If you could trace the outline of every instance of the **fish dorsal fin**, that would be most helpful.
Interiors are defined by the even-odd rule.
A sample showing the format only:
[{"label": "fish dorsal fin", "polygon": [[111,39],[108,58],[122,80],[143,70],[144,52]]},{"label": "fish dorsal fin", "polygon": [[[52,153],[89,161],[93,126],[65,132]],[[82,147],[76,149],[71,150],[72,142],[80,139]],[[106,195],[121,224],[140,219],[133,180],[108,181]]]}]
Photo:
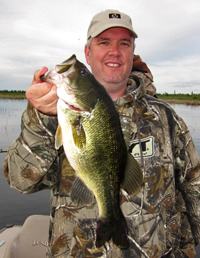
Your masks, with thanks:
[{"label": "fish dorsal fin", "polygon": [[88,204],[92,204],[90,203],[94,202],[94,196],[93,194],[84,183],[84,182],[77,177],[76,177],[74,181],[71,189],[70,196],[73,202],[77,203],[79,205]]},{"label": "fish dorsal fin", "polygon": [[135,195],[139,190],[142,184],[143,180],[143,175],[138,163],[130,153],[128,153],[126,167],[123,180],[121,186],[121,188],[125,190],[129,195]]},{"label": "fish dorsal fin", "polygon": [[55,148],[58,149],[62,146],[63,142],[62,137],[62,130],[60,125],[58,125],[55,136]]},{"label": "fish dorsal fin", "polygon": [[84,147],[86,143],[86,136],[85,131],[82,124],[80,120],[76,120],[75,122],[71,123],[72,131],[73,140],[76,147],[80,148],[80,149]]}]

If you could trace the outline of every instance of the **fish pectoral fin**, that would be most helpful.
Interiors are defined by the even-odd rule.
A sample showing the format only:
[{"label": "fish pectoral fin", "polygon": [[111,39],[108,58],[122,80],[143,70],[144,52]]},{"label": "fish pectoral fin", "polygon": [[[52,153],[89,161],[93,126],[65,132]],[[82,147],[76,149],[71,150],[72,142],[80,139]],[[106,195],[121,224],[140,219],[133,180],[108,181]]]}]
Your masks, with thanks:
[{"label": "fish pectoral fin", "polygon": [[60,125],[58,125],[55,136],[55,148],[58,149],[62,146],[63,142],[62,137],[62,130]]},{"label": "fish pectoral fin", "polygon": [[74,181],[71,189],[70,196],[73,202],[83,205],[84,204],[89,204],[93,202],[94,202],[94,196],[93,194],[88,188],[83,181],[76,177]]},{"label": "fish pectoral fin", "polygon": [[125,190],[129,195],[134,195],[137,193],[141,186],[143,181],[143,175],[138,163],[130,153],[128,153],[126,166],[123,180],[121,186],[121,188]]},{"label": "fish pectoral fin", "polygon": [[86,142],[86,136],[85,131],[83,127],[83,126],[79,120],[79,122],[78,124],[76,120],[76,123],[72,123],[71,125],[72,127],[72,131],[73,139],[75,146],[76,146],[81,149],[82,148],[85,146]]}]

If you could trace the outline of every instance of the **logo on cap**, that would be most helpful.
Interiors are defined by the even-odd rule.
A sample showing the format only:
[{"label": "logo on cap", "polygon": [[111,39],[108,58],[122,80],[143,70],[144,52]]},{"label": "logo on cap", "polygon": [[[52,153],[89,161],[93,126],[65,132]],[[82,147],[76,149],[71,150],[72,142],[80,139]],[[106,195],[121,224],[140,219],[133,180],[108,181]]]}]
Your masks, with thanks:
[{"label": "logo on cap", "polygon": [[110,13],[109,15],[109,19],[121,19],[121,15],[117,13]]}]

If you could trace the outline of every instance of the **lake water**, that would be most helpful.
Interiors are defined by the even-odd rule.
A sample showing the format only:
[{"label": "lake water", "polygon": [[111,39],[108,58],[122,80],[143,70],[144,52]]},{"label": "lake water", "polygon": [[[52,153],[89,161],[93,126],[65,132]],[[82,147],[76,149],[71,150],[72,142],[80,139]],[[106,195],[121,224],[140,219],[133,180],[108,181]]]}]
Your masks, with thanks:
[{"label": "lake water", "polygon": [[[34,194],[28,195],[24,195],[10,188],[4,178],[3,173],[3,164],[5,157],[5,153],[0,153],[0,217],[0,229],[7,224],[13,223],[18,225],[22,224],[27,217],[33,214],[38,214],[49,215],[50,199],[50,194],[49,190],[42,191]],[[21,115],[25,109],[27,104],[27,100],[4,100],[0,99],[0,149],[6,150],[12,142],[18,137],[20,133],[20,129]]]},{"label": "lake water", "polygon": [[[34,194],[28,195],[23,195],[14,190],[9,187],[4,178],[3,173],[3,162],[5,157],[5,153],[0,153],[0,221],[0,229],[5,225],[10,223],[19,224],[23,224],[24,220],[29,216],[33,214],[39,214],[48,215],[50,208],[50,194],[49,190],[42,191]],[[0,149],[7,150],[12,141],[14,141],[18,136],[20,132],[20,126],[21,114],[25,109],[27,104],[27,100],[4,100],[0,99]],[[190,106],[177,104],[171,105],[176,111],[184,120],[187,124],[193,137],[198,152],[200,156],[200,106]],[[197,253],[200,253],[199,249]]]}]

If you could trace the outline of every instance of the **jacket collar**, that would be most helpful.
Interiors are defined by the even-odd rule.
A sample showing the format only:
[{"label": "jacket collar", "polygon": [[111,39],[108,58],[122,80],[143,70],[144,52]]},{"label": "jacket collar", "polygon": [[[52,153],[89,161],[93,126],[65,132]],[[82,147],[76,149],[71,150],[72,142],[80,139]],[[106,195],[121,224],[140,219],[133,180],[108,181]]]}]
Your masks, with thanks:
[{"label": "jacket collar", "polygon": [[135,98],[135,100],[141,99],[146,93],[146,92],[143,79],[140,77],[132,73],[131,73],[129,77],[129,78],[127,86],[127,90],[125,95],[117,99],[113,100],[116,106],[121,106],[125,104],[133,101],[133,98]]}]

